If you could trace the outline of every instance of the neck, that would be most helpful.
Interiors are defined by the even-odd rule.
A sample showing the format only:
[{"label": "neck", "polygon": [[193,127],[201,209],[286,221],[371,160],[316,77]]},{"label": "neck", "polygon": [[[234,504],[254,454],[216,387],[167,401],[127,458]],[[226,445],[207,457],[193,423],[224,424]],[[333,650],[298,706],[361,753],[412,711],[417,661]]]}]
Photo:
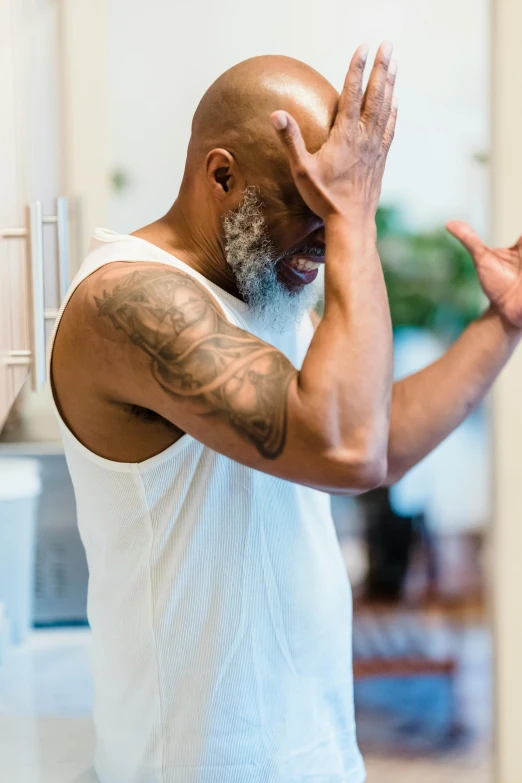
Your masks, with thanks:
[{"label": "neck", "polygon": [[239,298],[240,297],[234,277],[226,262],[225,251],[219,231],[219,220],[211,218],[202,203],[185,192],[182,189],[177,199],[165,216],[133,233],[174,255],[224,290]]}]

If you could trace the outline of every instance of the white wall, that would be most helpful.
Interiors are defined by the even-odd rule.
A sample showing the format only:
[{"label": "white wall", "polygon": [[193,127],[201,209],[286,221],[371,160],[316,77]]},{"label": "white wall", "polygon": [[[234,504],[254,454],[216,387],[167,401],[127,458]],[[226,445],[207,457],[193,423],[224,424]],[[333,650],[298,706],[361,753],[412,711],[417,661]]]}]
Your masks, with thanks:
[{"label": "white wall", "polygon": [[282,53],[307,61],[340,88],[351,54],[360,41],[375,46],[385,37],[394,41],[400,69],[398,88],[400,121],[385,184],[385,200],[403,203],[416,225],[432,225],[451,217],[464,216],[484,227],[485,177],[471,160],[474,153],[488,150],[487,84],[488,0],[322,0],[316,3],[311,0],[207,0],[203,2],[169,2],[161,0],[109,0],[109,106],[110,166],[123,171],[130,179],[128,187],[110,198],[111,228],[128,232],[163,213],[172,203],[180,183],[192,114],[205,89],[224,69],[247,57],[267,53]]},{"label": "white wall", "polygon": [[79,211],[75,228],[77,241],[75,262],[81,261],[87,250],[92,230],[96,225],[109,223],[108,185],[110,168],[108,154],[108,89],[107,85],[109,69],[106,55],[109,48],[107,44],[107,0],[60,0],[62,43],[62,84],[64,99],[64,110],[63,114],[66,168],[66,190],[68,195],[78,201]]}]

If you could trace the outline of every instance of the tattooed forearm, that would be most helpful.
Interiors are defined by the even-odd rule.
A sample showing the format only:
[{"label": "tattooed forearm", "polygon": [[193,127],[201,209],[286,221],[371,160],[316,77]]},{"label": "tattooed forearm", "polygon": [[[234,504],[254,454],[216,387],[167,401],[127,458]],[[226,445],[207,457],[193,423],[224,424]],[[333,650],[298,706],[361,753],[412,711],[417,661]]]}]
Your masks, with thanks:
[{"label": "tattooed forearm", "polygon": [[225,319],[212,298],[200,284],[180,270],[162,268],[139,270],[123,276],[110,291],[104,290],[101,298],[95,297],[99,315],[110,319],[114,328],[123,330],[130,340],[151,357],[150,367],[152,375],[165,391],[178,400],[182,399],[197,405],[200,413],[224,415],[234,429],[253,443],[264,458],[274,459],[281,453],[285,444],[287,421],[287,398],[288,386],[296,371],[291,363],[272,346],[233,326]]}]

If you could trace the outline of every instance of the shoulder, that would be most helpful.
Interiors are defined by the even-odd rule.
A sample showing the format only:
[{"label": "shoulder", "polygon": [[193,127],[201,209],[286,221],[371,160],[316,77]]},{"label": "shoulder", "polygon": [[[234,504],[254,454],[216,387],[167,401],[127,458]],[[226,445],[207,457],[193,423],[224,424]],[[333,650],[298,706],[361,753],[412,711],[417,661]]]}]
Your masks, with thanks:
[{"label": "shoulder", "polygon": [[94,271],[78,284],[69,299],[57,329],[52,354],[53,378],[57,363],[74,372],[74,366],[91,367],[93,376],[98,376],[103,365],[115,366],[125,359],[125,353],[132,345],[153,333],[159,341],[162,334],[179,331],[194,321],[207,323],[208,328],[216,328],[217,321],[226,332],[228,324],[218,302],[203,285],[188,273],[168,265],[155,262],[141,262],[120,260],[108,263]]},{"label": "shoulder", "polygon": [[81,282],[67,306],[64,317],[68,316],[106,336],[110,320],[113,327],[117,325],[114,321],[148,313],[150,317],[160,318],[182,316],[184,312],[187,318],[192,310],[212,311],[217,318],[226,318],[218,301],[205,286],[189,273],[176,267],[156,262],[140,262],[123,260],[110,262],[94,272]]}]

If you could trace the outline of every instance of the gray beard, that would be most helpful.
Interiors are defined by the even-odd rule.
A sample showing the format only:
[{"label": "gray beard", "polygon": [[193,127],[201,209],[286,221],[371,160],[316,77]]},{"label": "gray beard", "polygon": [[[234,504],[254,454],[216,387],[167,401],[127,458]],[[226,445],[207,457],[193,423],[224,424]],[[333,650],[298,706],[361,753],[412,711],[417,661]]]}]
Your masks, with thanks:
[{"label": "gray beard", "polygon": [[225,258],[234,275],[238,289],[251,312],[261,320],[264,325],[281,332],[298,322],[304,313],[310,310],[318,301],[321,291],[321,285],[316,282],[304,287],[300,292],[290,292],[278,278],[276,264],[279,259],[268,233],[258,189],[250,185],[245,191],[241,205],[224,216],[223,227],[225,243]]}]

